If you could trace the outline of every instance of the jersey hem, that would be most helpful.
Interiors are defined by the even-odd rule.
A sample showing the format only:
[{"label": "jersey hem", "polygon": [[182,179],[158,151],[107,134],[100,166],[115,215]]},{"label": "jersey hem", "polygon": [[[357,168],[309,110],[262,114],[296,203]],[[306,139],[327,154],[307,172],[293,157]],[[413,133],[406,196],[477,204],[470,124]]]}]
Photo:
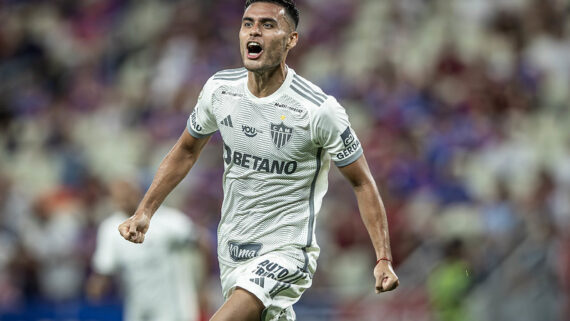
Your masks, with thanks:
[{"label": "jersey hem", "polygon": [[230,259],[231,260],[228,260],[218,255],[218,257],[217,257],[219,262],[229,266],[234,267],[244,264],[246,264],[252,260],[253,260],[259,256],[257,256],[252,258],[248,260],[244,261],[237,262]]},{"label": "jersey hem", "polygon": [[[305,247],[288,250],[282,250],[276,249],[265,252],[249,259],[245,261],[240,261],[238,262],[227,258],[220,255],[217,256],[219,262],[227,266],[234,267],[240,266],[258,258],[258,257],[271,254],[276,254],[285,256],[297,262],[297,266],[302,269],[306,262],[300,258],[297,258],[294,252],[299,251],[303,253],[304,259],[306,256],[309,267],[313,262],[311,261],[316,260],[309,252],[313,252],[315,249],[319,249],[315,244]],[[309,273],[312,275],[315,271],[311,272],[309,268]]]}]

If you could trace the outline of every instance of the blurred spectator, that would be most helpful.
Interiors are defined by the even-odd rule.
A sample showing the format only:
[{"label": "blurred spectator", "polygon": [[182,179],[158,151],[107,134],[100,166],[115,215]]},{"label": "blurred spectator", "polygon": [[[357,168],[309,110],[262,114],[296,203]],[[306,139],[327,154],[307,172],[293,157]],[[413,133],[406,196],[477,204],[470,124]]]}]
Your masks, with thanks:
[{"label": "blurred spectator", "polygon": [[18,208],[19,205],[12,189],[13,183],[0,172],[0,309],[7,309],[21,301],[24,294],[20,282],[20,278],[16,278],[16,274],[14,270],[17,266],[16,264],[18,256],[19,246],[17,234],[18,226],[18,217],[9,217],[7,213],[21,214]]},{"label": "blurred spectator", "polygon": [[29,276],[38,278],[39,296],[57,302],[73,299],[81,294],[84,269],[83,263],[76,255],[76,246],[80,239],[83,226],[83,220],[78,214],[76,205],[70,195],[64,189],[36,199],[32,209],[32,214],[24,224],[19,232],[24,252],[24,257],[28,256],[34,264],[34,275]]},{"label": "blurred spectator", "polygon": [[[200,231],[185,214],[171,208],[161,206],[153,220],[153,227],[148,233],[145,243],[139,246],[125,241],[118,232],[118,226],[134,212],[142,194],[139,188],[132,183],[120,179],[112,183],[110,187],[111,196],[118,211],[101,223],[97,236],[97,247],[93,257],[93,265],[94,273],[88,278],[86,290],[90,300],[100,300],[110,288],[112,275],[116,275],[121,282],[125,300],[125,320],[134,321],[157,320],[187,321],[199,320],[200,311],[199,300],[203,269],[197,269],[204,261],[203,252],[190,250],[191,243],[200,244],[205,243],[200,238]],[[199,257],[192,257],[193,253]]]},{"label": "blurred spectator", "polygon": [[466,319],[465,306],[465,297],[470,285],[469,272],[469,266],[465,258],[463,242],[457,238],[448,242],[444,248],[444,256],[440,264],[437,266],[429,277],[427,285],[430,297],[432,303],[437,317],[434,319],[444,321],[462,321]]}]

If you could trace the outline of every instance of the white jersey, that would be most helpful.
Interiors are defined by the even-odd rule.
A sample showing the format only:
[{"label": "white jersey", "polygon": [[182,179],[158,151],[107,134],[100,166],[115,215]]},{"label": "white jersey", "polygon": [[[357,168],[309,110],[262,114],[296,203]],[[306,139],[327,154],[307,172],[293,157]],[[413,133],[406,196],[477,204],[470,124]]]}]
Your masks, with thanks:
[{"label": "white jersey", "polygon": [[282,251],[300,262],[302,269],[313,273],[319,252],[314,233],[315,221],[328,186],[328,174],[331,158],[338,167],[349,165],[361,156],[362,148],[350,125],[346,112],[335,99],[288,68],[286,79],[280,88],[268,97],[256,98],[247,87],[248,72],[245,68],[218,72],[208,80],[188,121],[188,131],[193,137],[202,138],[220,130],[223,141],[223,157],[225,164],[223,179],[224,196],[221,219],[218,229],[218,256],[222,263],[233,265],[273,251]]},{"label": "white jersey", "polygon": [[124,213],[118,212],[104,220],[98,230],[96,251],[93,257],[93,267],[96,272],[103,275],[110,275],[118,273],[125,292],[125,320],[134,321],[154,320],[179,321],[198,320],[197,294],[192,274],[191,261],[189,255],[189,242],[195,241],[195,228],[190,219],[180,212],[174,209],[161,206],[153,217],[151,225],[142,244],[135,244],[124,240],[116,228],[128,217]]}]

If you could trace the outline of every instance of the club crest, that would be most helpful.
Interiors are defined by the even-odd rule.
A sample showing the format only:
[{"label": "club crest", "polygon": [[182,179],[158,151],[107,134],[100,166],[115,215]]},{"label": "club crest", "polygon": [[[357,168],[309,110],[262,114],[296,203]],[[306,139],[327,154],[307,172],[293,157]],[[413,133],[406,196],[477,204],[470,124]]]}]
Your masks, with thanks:
[{"label": "club crest", "polygon": [[271,137],[273,142],[275,146],[279,149],[285,145],[289,142],[292,136],[293,130],[293,128],[285,126],[283,122],[280,123],[282,124],[275,124],[271,123]]}]

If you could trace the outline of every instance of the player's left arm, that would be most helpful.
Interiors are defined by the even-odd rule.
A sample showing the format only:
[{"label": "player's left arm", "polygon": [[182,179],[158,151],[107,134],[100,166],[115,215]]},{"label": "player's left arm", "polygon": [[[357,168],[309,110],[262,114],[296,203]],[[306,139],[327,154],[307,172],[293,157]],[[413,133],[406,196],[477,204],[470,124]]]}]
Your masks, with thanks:
[{"label": "player's left arm", "polygon": [[384,292],[393,290],[399,285],[399,281],[391,265],[392,258],[389,238],[387,218],[386,212],[375,182],[370,171],[364,154],[355,161],[348,165],[343,167],[339,167],[340,172],[344,175],[351,184],[354,190],[357,200],[358,206],[362,219],[371,239],[376,255],[377,260],[379,260],[374,269],[375,285],[376,293]]}]

